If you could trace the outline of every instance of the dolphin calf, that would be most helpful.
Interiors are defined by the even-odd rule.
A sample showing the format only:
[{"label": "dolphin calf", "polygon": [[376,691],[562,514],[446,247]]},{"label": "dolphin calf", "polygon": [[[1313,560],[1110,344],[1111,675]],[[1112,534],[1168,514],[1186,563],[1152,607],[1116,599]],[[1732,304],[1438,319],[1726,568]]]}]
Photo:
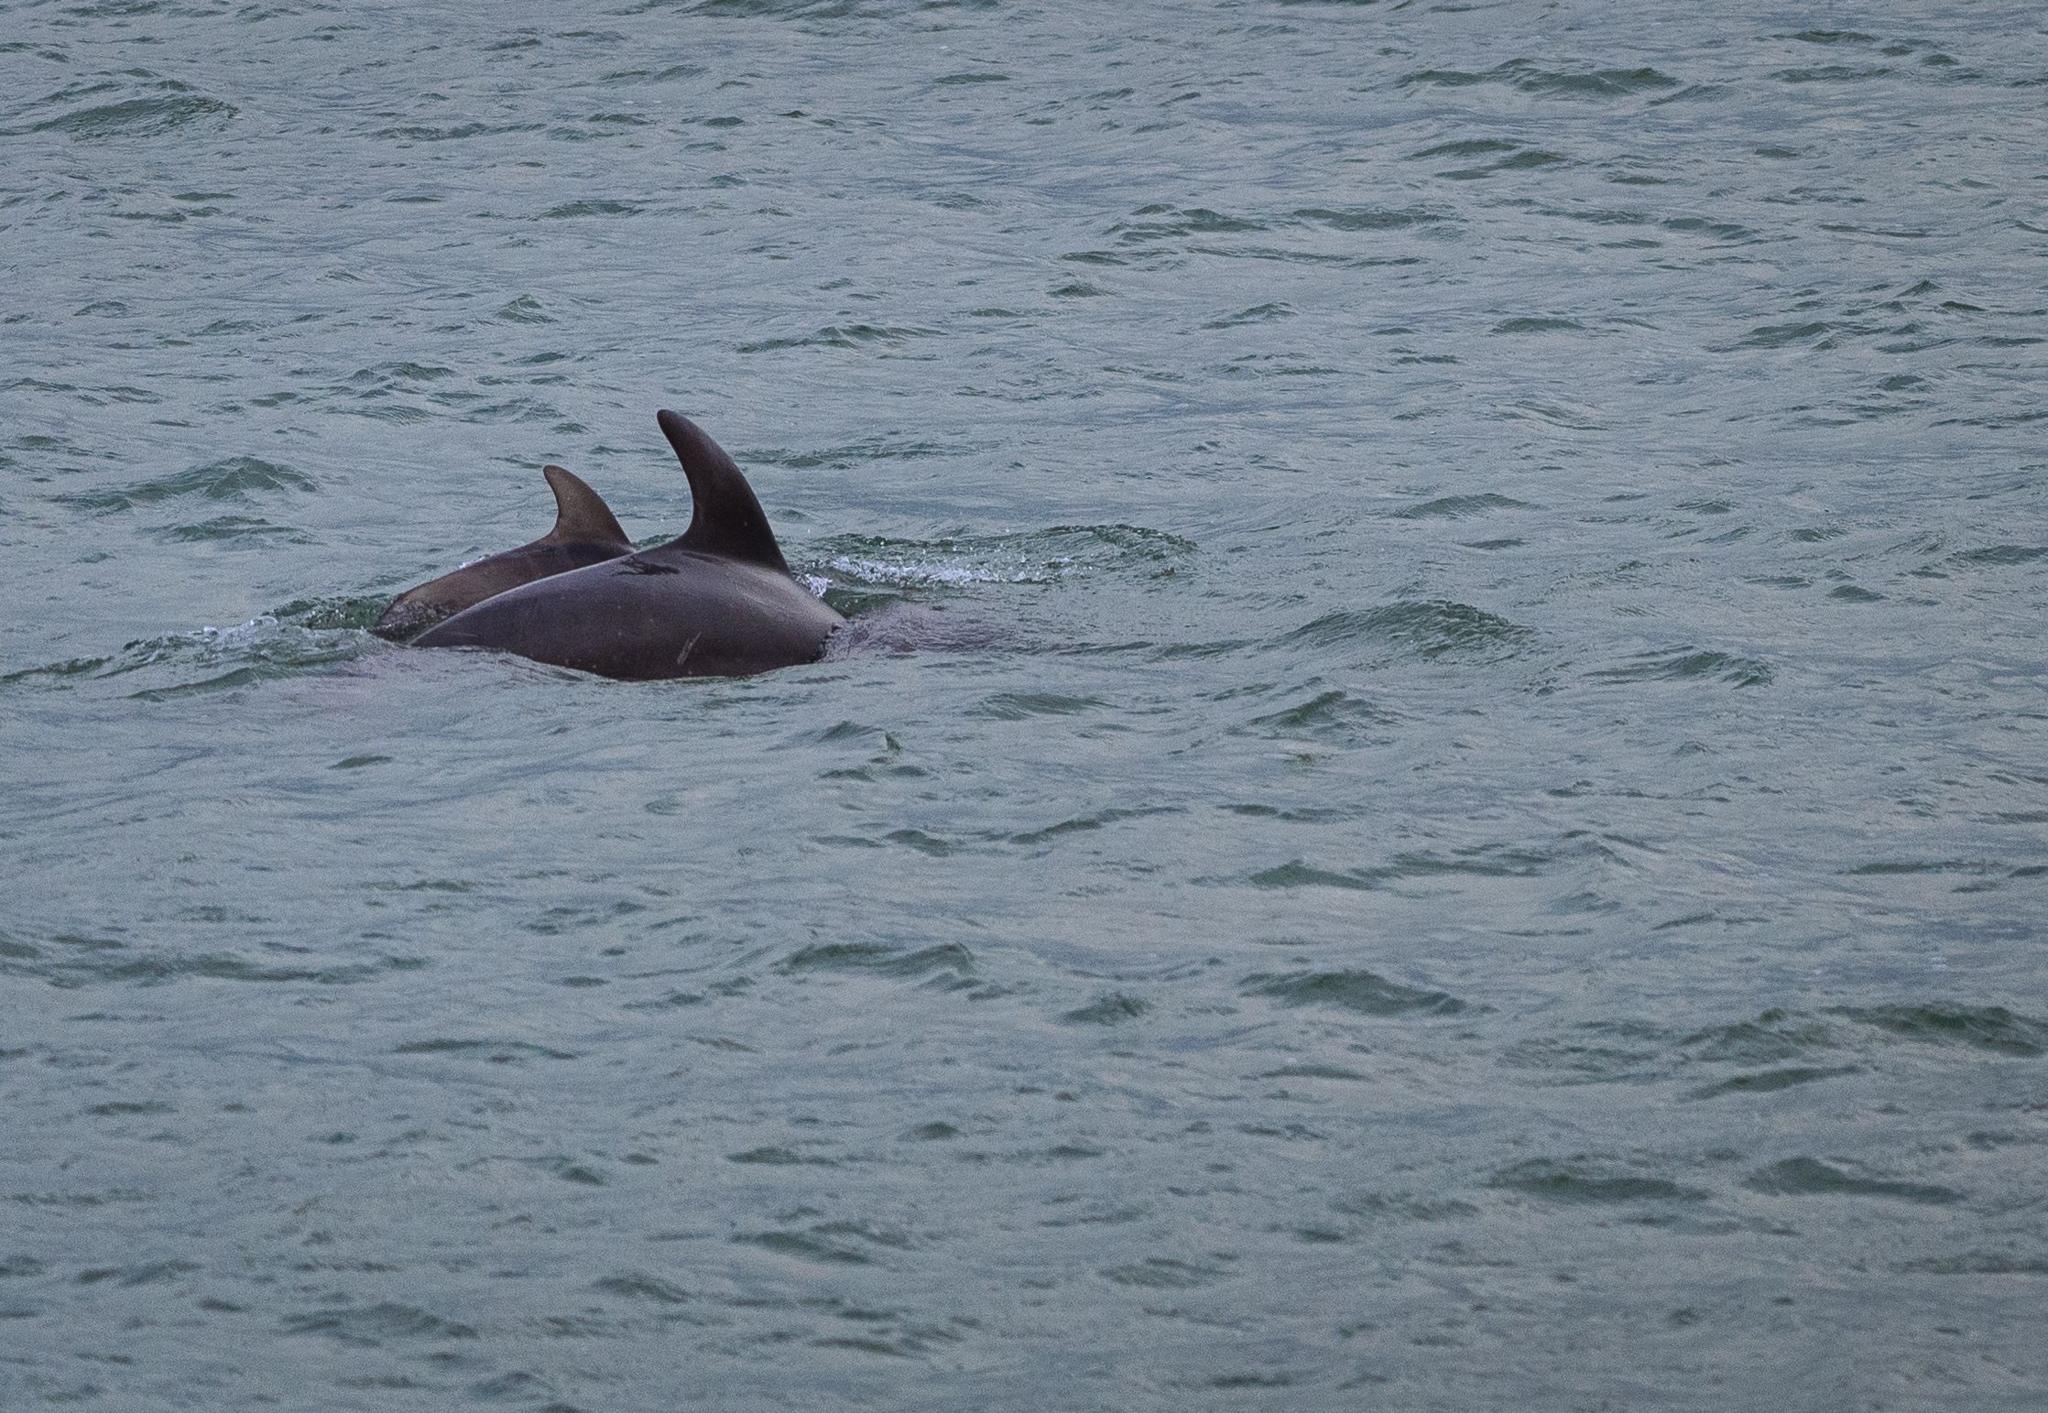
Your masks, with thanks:
[{"label": "dolphin calf", "polygon": [[693,515],[686,533],[668,543],[509,589],[444,620],[416,640],[417,647],[487,647],[612,678],[642,680],[697,676],[739,676],[817,660],[842,617],[792,577],[755,494],[735,463],[707,434],[683,416],[664,409],[657,418],[692,488]]},{"label": "dolphin calf", "polygon": [[625,555],[634,548],[607,505],[586,483],[560,466],[548,465],[542,471],[557,500],[558,517],[549,534],[521,547],[491,555],[403,593],[387,606],[370,631],[393,641],[407,638],[508,589]]}]

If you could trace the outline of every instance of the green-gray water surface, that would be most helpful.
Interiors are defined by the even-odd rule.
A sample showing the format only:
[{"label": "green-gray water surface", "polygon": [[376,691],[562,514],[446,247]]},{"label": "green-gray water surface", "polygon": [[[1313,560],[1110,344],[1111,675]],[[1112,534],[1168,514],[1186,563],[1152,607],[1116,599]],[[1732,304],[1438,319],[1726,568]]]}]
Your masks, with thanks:
[{"label": "green-gray water surface", "polygon": [[[2038,1409],[2048,1402],[2048,694],[2040,644],[2048,610],[2048,23],[2037,5],[1002,4],[763,0],[564,6],[57,2],[0,6],[0,1404],[105,1409]],[[546,528],[545,460],[584,475],[643,541],[683,527],[688,493],[652,422],[660,405],[695,417],[746,466],[798,572],[854,617],[853,640],[819,664],[747,680],[618,685],[496,656],[394,648],[363,630],[391,593]]]}]

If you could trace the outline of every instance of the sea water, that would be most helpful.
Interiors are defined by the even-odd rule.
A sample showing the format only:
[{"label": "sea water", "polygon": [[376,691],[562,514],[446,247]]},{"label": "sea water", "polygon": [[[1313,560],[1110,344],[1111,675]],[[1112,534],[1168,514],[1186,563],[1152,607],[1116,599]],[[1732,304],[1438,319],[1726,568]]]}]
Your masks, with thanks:
[{"label": "sea water", "polygon": [[[2048,1403],[2048,584],[2048,22],[2039,6],[1182,3],[257,4],[101,1],[0,6],[0,1407],[113,1409],[2038,1409]],[[653,421],[664,405],[696,419],[746,467],[796,572],[854,620],[825,662],[746,680],[616,684],[500,656],[396,648],[364,630],[394,592],[546,530],[545,461],[589,479],[643,544],[688,523],[688,490]]]}]

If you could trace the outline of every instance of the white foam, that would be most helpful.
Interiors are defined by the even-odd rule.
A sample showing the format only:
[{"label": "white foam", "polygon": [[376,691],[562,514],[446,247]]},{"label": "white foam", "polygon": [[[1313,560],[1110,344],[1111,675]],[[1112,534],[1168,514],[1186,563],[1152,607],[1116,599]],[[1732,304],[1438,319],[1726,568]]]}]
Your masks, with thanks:
[{"label": "white foam", "polygon": [[257,636],[265,631],[279,626],[279,620],[272,614],[261,614],[243,623],[224,628],[208,625],[182,636],[201,642],[231,645]]},{"label": "white foam", "polygon": [[980,583],[1028,583],[1064,573],[1071,560],[1062,557],[1042,566],[1020,566],[1009,571],[982,567],[920,563],[898,563],[841,555],[828,563],[842,573],[867,581],[912,586],[961,586]]}]

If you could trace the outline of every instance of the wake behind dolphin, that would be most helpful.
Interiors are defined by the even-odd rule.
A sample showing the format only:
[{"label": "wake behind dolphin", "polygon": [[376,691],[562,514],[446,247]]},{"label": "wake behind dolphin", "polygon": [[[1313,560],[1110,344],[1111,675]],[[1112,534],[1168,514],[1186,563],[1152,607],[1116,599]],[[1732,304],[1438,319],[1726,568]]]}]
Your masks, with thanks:
[{"label": "wake behind dolphin", "polygon": [[414,640],[417,647],[487,647],[612,678],[646,680],[694,676],[739,676],[817,660],[843,618],[793,578],[755,494],[733,460],[701,428],[673,411],[661,410],[657,420],[682,465],[692,491],[693,517],[686,533],[663,545],[522,583],[455,613]]}]

